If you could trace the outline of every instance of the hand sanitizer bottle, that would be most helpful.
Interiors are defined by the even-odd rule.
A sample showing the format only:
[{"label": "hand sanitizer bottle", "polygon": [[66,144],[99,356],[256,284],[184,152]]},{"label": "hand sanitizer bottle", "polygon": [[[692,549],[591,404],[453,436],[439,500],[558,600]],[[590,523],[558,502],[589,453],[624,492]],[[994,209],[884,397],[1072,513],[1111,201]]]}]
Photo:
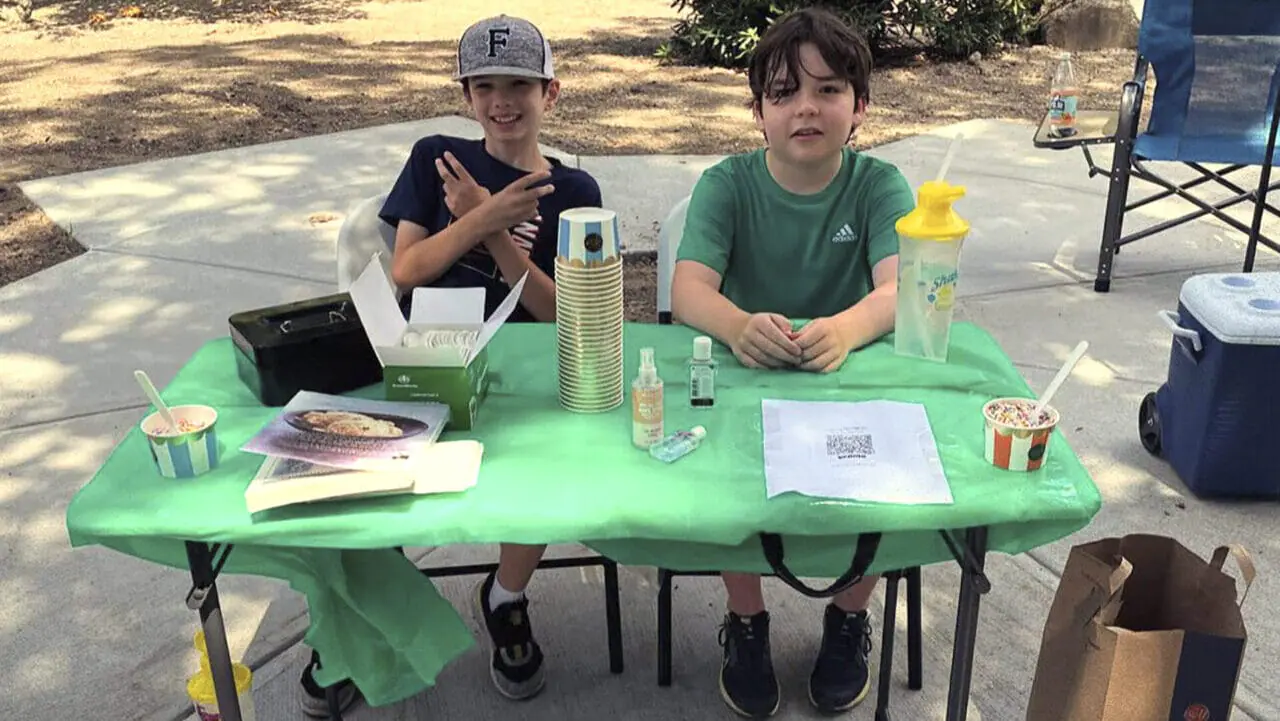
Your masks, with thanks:
[{"label": "hand sanitizer bottle", "polygon": [[687,431],[678,431],[649,448],[649,452],[652,457],[667,463],[671,463],[688,454],[697,448],[705,437],[706,431],[703,426],[698,425]]},{"label": "hand sanitizer bottle", "polygon": [[657,374],[653,348],[642,348],[639,372],[632,385],[633,431],[633,443],[637,448],[646,449],[662,440],[664,433],[663,382]]},{"label": "hand sanitizer bottle", "polygon": [[715,401],[715,385],[716,363],[712,357],[712,342],[709,336],[697,336],[692,343],[694,349],[689,370],[689,397],[691,406],[701,408],[708,408],[713,406]]}]

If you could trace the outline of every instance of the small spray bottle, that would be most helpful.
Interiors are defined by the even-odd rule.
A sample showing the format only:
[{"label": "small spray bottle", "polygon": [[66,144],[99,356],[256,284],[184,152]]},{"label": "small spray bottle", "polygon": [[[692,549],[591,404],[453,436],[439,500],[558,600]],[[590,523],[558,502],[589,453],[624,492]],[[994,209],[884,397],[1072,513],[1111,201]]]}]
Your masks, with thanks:
[{"label": "small spray bottle", "polygon": [[639,372],[632,385],[633,429],[633,443],[638,448],[647,449],[664,438],[664,391],[663,382],[657,374],[653,348],[642,348]]},{"label": "small spray bottle", "polygon": [[652,457],[666,463],[672,463],[695,450],[706,436],[706,429],[699,424],[687,431],[683,430],[676,432],[649,448],[649,452]]}]

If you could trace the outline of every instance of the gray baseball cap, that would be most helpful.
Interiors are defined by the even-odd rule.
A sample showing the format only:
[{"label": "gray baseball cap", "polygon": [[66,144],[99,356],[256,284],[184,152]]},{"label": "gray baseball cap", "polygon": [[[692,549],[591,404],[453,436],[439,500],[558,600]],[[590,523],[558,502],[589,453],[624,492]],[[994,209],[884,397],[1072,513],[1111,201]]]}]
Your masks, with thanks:
[{"label": "gray baseball cap", "polygon": [[465,31],[458,45],[458,69],[453,79],[457,80],[482,75],[505,75],[547,79],[554,77],[550,45],[539,29],[527,20],[503,15],[480,20]]}]

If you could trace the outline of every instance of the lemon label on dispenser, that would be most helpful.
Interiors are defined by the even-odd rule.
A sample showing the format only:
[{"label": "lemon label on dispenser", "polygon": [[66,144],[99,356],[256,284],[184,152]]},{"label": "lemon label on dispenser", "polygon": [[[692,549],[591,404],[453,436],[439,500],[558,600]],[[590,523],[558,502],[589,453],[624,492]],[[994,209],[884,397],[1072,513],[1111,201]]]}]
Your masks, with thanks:
[{"label": "lemon label on dispenser", "polygon": [[952,271],[934,279],[929,289],[926,299],[936,310],[944,311],[952,309],[954,305],[954,290],[958,277],[958,271]]}]

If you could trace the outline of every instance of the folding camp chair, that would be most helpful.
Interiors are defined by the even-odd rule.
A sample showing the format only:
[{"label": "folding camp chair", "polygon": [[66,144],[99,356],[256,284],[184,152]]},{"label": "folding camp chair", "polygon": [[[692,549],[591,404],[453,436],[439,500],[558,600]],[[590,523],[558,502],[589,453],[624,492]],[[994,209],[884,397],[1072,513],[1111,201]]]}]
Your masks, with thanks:
[{"label": "folding camp chair", "polygon": [[[1114,111],[1082,111],[1075,136],[1053,137],[1046,115],[1035,136],[1036,146],[1056,149],[1081,147],[1088,163],[1090,176],[1105,174],[1111,177],[1095,284],[1097,292],[1109,291],[1114,256],[1125,245],[1209,214],[1249,237],[1243,271],[1252,272],[1258,243],[1279,252],[1280,245],[1260,232],[1264,209],[1280,217],[1280,209],[1266,202],[1267,193],[1280,185],[1269,180],[1275,152],[1280,54],[1280,3],[1273,0],[1146,0],[1138,38],[1138,53],[1133,80],[1123,85],[1118,116]],[[1191,212],[1121,236],[1125,213],[1173,195],[1197,207]],[[1180,162],[1198,173],[1199,177],[1179,185],[1157,174],[1147,164],[1154,161]],[[1225,176],[1253,165],[1262,166],[1257,190],[1246,190]],[[1115,153],[1110,171],[1097,167],[1089,153],[1089,145],[1115,142]],[[1138,132],[1148,68],[1153,69],[1157,82],[1145,131]],[[1190,191],[1212,181],[1235,195],[1213,202],[1193,196]],[[1128,202],[1129,179],[1134,177],[1163,188],[1144,198]],[[1226,213],[1226,208],[1248,201],[1255,203],[1251,227]],[[1204,164],[1226,165],[1214,172]]]}]

